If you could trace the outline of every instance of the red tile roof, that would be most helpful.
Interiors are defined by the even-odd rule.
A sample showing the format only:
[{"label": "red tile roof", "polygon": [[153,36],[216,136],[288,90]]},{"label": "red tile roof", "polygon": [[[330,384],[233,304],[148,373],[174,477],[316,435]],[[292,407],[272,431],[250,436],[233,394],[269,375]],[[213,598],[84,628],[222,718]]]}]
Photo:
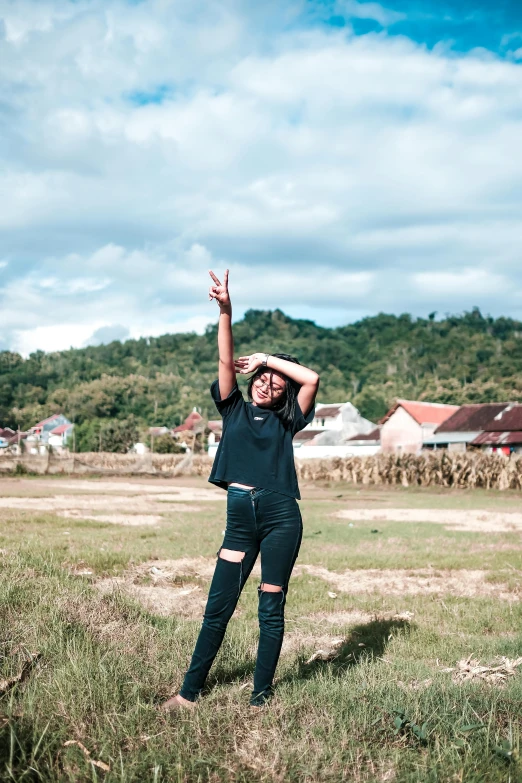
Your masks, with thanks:
[{"label": "red tile roof", "polygon": [[470,432],[483,430],[490,421],[510,404],[506,402],[504,403],[468,404],[462,406],[452,415],[448,418],[436,429],[435,433],[454,432]]},{"label": "red tile roof", "polygon": [[518,445],[522,444],[522,430],[516,431],[507,431],[487,432],[483,432],[476,438],[472,441],[471,445],[478,446],[484,445],[501,446]]},{"label": "red tile roof", "polygon": [[73,426],[72,424],[62,424],[55,428],[49,433],[52,435],[61,435],[65,433],[65,432]]},{"label": "red tile roof", "polygon": [[195,410],[188,415],[183,424],[180,425],[174,428],[173,432],[192,431],[195,425],[201,421],[203,417]]},{"label": "red tile roof", "polygon": [[222,420],[209,420],[207,425],[210,430],[215,433],[221,433],[223,428],[223,424]]},{"label": "red tile roof", "polygon": [[413,401],[399,399],[396,403],[380,421],[379,424],[384,424],[396,411],[400,407],[407,411],[418,424],[440,424],[459,409],[459,406],[436,403]]},{"label": "red tile roof", "polygon": [[484,430],[489,432],[496,431],[515,431],[522,430],[522,404],[512,404],[494,417],[484,428]]}]

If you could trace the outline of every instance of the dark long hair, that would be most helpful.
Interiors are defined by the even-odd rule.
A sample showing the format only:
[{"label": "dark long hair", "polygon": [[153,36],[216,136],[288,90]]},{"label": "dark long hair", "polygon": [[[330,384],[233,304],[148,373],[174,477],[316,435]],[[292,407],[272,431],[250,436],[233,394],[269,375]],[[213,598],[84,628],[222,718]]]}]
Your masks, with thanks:
[{"label": "dark long hair", "polygon": [[[296,415],[297,395],[302,386],[287,376],[283,373],[277,373],[284,377],[286,382],[285,390],[277,400],[269,408],[276,413],[286,426],[292,425]],[[268,367],[260,366],[250,378],[247,391],[250,401],[252,401],[252,387],[256,379],[266,373],[270,373],[270,383],[272,395],[273,395],[273,375],[275,371]],[[270,354],[276,358],[299,364],[298,359],[290,355],[280,353]]]}]

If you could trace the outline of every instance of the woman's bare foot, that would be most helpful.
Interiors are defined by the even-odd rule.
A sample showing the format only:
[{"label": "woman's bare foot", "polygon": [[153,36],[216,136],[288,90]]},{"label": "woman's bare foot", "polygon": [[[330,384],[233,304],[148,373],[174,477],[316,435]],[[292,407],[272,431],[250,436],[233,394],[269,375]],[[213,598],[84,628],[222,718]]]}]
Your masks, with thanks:
[{"label": "woman's bare foot", "polygon": [[195,703],[186,699],[179,694],[177,694],[170,698],[161,705],[160,708],[163,711],[167,712],[178,709],[194,709]]}]

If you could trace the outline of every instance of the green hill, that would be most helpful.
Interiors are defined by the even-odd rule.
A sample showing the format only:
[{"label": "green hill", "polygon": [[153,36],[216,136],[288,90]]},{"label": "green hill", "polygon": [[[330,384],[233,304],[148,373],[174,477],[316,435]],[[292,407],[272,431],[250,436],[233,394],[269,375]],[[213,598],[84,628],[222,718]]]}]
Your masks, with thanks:
[{"label": "green hill", "polygon": [[[522,323],[511,318],[491,318],[476,310],[436,321],[434,313],[427,319],[381,314],[338,328],[323,328],[308,320],[295,320],[278,311],[250,310],[234,327],[237,355],[260,351],[292,353],[321,374],[320,401],[352,401],[369,419],[377,420],[398,396],[454,403],[501,400],[522,400]],[[101,420],[133,419],[137,425],[179,424],[195,404],[210,418],[218,416],[208,394],[208,386],[217,373],[217,324],[207,328],[205,335],[177,334],[52,353],[36,352],[26,359],[9,352],[0,352],[0,425],[25,428],[56,411],[62,411],[85,430]]]}]

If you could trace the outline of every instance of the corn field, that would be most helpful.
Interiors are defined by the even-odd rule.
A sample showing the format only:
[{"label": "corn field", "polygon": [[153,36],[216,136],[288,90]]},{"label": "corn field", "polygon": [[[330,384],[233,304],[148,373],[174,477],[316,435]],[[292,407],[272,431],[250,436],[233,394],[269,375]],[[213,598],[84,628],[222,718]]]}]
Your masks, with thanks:
[{"label": "corn field", "polygon": [[304,481],[343,481],[358,485],[436,486],[466,488],[479,488],[503,490],[509,489],[522,490],[522,457],[507,458],[501,455],[474,453],[453,454],[444,451],[418,455],[405,454],[401,455],[381,454],[363,457],[335,458],[324,460],[296,460],[297,469],[299,478]]},{"label": "corn field", "polygon": [[[300,481],[341,481],[356,485],[439,486],[443,487],[496,489],[501,490],[522,490],[522,456],[507,457],[474,452],[454,454],[442,451],[418,455],[396,455],[382,454],[371,456],[295,461]],[[213,461],[206,455],[150,454],[143,455],[103,453],[94,452],[63,456],[56,455],[12,457],[5,456],[0,459],[0,473],[9,474],[14,472],[119,475],[157,475],[168,477],[183,475],[208,476]]]}]

